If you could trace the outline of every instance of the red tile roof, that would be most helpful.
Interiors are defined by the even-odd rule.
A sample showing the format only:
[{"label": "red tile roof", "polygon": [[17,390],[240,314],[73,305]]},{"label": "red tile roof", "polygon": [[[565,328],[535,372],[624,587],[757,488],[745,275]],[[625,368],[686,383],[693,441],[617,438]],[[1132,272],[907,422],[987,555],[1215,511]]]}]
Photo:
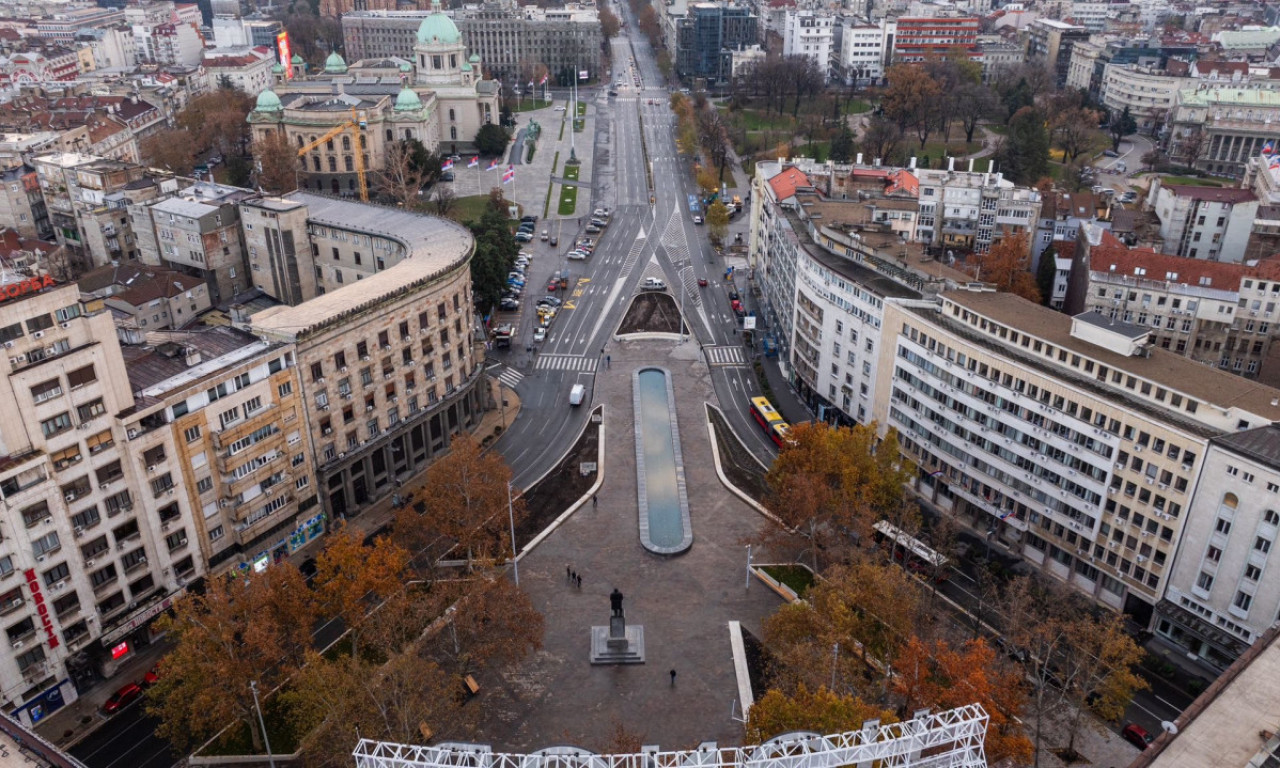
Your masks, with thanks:
[{"label": "red tile roof", "polygon": [[788,167],[768,181],[774,192],[775,199],[780,201],[792,197],[795,193],[797,188],[812,186],[811,182],[805,174],[794,167]]},{"label": "red tile roof", "polygon": [[1149,249],[1130,249],[1108,232],[1103,231],[1101,244],[1090,249],[1089,260],[1090,271],[1096,273],[1114,273],[1132,277],[1138,269],[1145,270],[1139,275],[1147,279],[1189,285],[1202,285],[1220,290],[1237,291],[1247,268],[1238,264],[1195,259],[1157,253]]},{"label": "red tile roof", "polygon": [[1257,200],[1252,191],[1245,189],[1208,187],[1184,185],[1167,185],[1165,188],[1170,190],[1176,196],[1214,202],[1239,203]]}]

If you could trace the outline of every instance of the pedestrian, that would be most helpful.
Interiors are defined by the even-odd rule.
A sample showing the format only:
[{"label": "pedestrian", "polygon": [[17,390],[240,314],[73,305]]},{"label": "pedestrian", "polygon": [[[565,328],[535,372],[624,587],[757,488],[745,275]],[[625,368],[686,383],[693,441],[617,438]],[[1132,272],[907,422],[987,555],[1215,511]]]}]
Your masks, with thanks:
[{"label": "pedestrian", "polygon": [[572,586],[577,578],[577,576],[576,571],[570,573],[570,583]]},{"label": "pedestrian", "polygon": [[611,368],[611,357],[610,355],[606,355],[606,366],[607,368]]},{"label": "pedestrian", "polygon": [[572,580],[572,571],[570,565],[566,564],[566,576],[567,580]]},{"label": "pedestrian", "polygon": [[671,669],[669,673],[670,677],[671,685],[674,689],[676,682],[677,672],[675,669]]},{"label": "pedestrian", "polygon": [[596,494],[593,494],[593,508],[599,507],[598,506],[598,499]]},{"label": "pedestrian", "polygon": [[582,586],[582,579],[581,575],[577,575],[576,578],[576,585],[579,590],[581,590]]}]

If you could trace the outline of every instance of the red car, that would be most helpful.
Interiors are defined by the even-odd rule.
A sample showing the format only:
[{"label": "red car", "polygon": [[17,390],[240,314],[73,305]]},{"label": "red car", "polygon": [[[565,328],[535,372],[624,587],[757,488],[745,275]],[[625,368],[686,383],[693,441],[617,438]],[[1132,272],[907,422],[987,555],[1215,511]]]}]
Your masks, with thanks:
[{"label": "red car", "polygon": [[155,684],[160,680],[161,674],[159,665],[157,664],[145,673],[142,683],[143,687],[149,688]]},{"label": "red car", "polygon": [[1142,727],[1131,722],[1122,729],[1122,737],[1140,750],[1145,750],[1153,741],[1154,737]]},{"label": "red car", "polygon": [[102,705],[102,713],[109,716],[118,712],[126,707],[140,697],[143,693],[143,689],[136,683],[129,683],[118,690]]},{"label": "red car", "polygon": [[698,283],[699,287],[707,287],[708,283],[707,278],[698,278]]}]

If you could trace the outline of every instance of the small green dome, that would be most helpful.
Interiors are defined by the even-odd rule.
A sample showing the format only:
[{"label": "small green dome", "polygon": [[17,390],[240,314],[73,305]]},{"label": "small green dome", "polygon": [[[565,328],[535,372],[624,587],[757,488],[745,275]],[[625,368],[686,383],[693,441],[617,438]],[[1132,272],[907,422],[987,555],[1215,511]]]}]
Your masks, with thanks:
[{"label": "small green dome", "polygon": [[442,13],[437,12],[423,19],[417,34],[417,42],[422,43],[434,43],[455,44],[461,41],[460,34],[452,19]]},{"label": "small green dome", "polygon": [[306,64],[302,57],[298,54],[294,54],[290,62],[295,66],[301,66]]},{"label": "small green dome", "polygon": [[406,61],[400,64],[399,69],[402,72],[411,72],[413,68],[412,64]]},{"label": "small green dome", "polygon": [[256,111],[270,112],[283,110],[282,103],[277,95],[270,89],[268,89],[261,92],[257,98],[255,108]]},{"label": "small green dome", "polygon": [[398,112],[403,111],[419,111],[423,108],[423,104],[416,92],[406,87],[400,91],[395,101],[394,110]]},{"label": "small green dome", "polygon": [[345,61],[341,55],[335,51],[328,56],[325,63],[324,72],[328,74],[343,74],[347,72],[347,66]]},{"label": "small green dome", "polygon": [[280,74],[284,72],[284,68],[282,64],[276,63],[272,68],[272,72],[276,74]]},{"label": "small green dome", "polygon": [[461,64],[461,71],[468,72],[472,71],[471,65],[467,63]]},{"label": "small green dome", "polygon": [[481,61],[481,57],[478,54],[474,53],[469,57],[469,62],[474,63],[478,63]]}]

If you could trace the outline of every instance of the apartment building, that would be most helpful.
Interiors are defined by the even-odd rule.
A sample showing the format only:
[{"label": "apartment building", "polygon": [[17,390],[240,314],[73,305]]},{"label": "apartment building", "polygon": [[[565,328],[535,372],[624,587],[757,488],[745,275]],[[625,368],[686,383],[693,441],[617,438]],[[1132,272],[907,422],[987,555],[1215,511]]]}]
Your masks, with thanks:
[{"label": "apartment building", "polygon": [[0,222],[18,232],[21,236],[30,238],[53,239],[54,235],[37,173],[30,166],[19,165],[0,172]]},{"label": "apartment building", "polygon": [[140,260],[146,264],[164,266],[203,280],[208,287],[212,303],[216,305],[247,289],[250,283],[246,271],[239,216],[238,203],[254,195],[248,190],[203,182],[199,182],[172,195],[157,200],[128,205],[128,218],[137,240]]},{"label": "apartment building", "polygon": [[148,346],[125,348],[131,385],[143,400],[132,423],[140,445],[152,429],[160,433],[158,445],[139,452],[148,481],[142,495],[168,499],[171,490],[192,509],[201,511],[185,524],[160,514],[160,531],[167,549],[206,564],[210,574],[232,569],[262,571],[302,548],[325,530],[315,472],[315,458],[309,450],[297,363],[289,345],[264,341],[242,331],[226,327],[203,327],[191,330],[151,333]]},{"label": "apartment building", "polygon": [[1183,528],[1180,550],[1163,600],[1157,605],[1154,631],[1212,669],[1222,671],[1273,626],[1280,608],[1280,582],[1268,568],[1270,553],[1280,531],[1280,501],[1280,427],[1270,424],[1212,438],[1205,456],[1196,493]]},{"label": "apartment building", "polygon": [[835,18],[831,13],[811,10],[787,9],[784,19],[783,34],[783,56],[803,56],[814,61],[825,80],[830,77],[835,34],[834,26]]},{"label": "apartment building", "polygon": [[977,44],[977,37],[980,30],[980,20],[976,17],[901,17],[896,21],[896,36],[893,40],[892,63],[906,63],[921,62],[930,58],[947,56],[948,52],[957,47],[965,49],[973,57],[981,56]]},{"label": "apartment building", "polygon": [[1166,590],[1210,437],[1263,425],[1280,418],[1280,393],[1152,347],[1150,329],[1089,312],[1070,317],[1004,293],[957,291],[942,293],[940,307],[887,302],[877,370],[883,386],[877,388],[875,416],[882,425],[899,429],[905,452],[919,464],[919,491],[939,507],[992,532],[993,544],[1020,556],[1043,572],[1146,625]]},{"label": "apartment building", "polygon": [[1072,55],[1072,48],[1076,42],[1089,39],[1090,31],[1084,27],[1054,19],[1040,18],[1031,22],[1027,29],[1026,48],[1026,62],[1042,65],[1054,74],[1056,84],[1060,88],[1066,83]]},{"label": "apartment building", "polygon": [[883,22],[879,25],[869,25],[848,19],[842,19],[837,31],[839,42],[835,52],[835,66],[843,82],[847,85],[875,84],[882,80],[886,66],[886,46],[890,38],[892,22]]},{"label": "apartment building", "polygon": [[1108,230],[1110,223],[1098,221],[1099,201],[1089,192],[1071,194],[1052,191],[1042,194],[1042,203],[1032,248],[1032,271],[1036,270],[1043,253],[1055,242],[1075,241],[1081,223],[1090,222]]},{"label": "apartment building", "polygon": [[145,169],[135,164],[76,153],[59,153],[37,157],[32,160],[53,231],[59,244],[72,250],[76,272],[107,263],[107,250],[91,248],[91,240],[99,240],[100,231],[95,231],[85,216],[103,206],[107,194],[141,178]]},{"label": "apartment building", "polygon": [[146,621],[160,612],[188,579],[201,574],[203,563],[172,556],[159,534],[161,517],[183,527],[192,524],[192,509],[177,498],[143,499],[138,489],[148,487],[143,445],[132,438],[120,417],[137,407],[109,313],[82,314],[77,287],[42,278],[25,278],[5,283],[0,311],[0,330],[8,360],[0,408],[4,423],[0,488],[9,533],[0,547],[0,609],[10,650],[0,658],[0,694],[14,707],[61,686],[91,666],[108,675],[149,638]]},{"label": "apartment building", "polygon": [[1149,191],[1148,199],[1160,221],[1160,230],[1167,251],[1183,257],[1232,262],[1242,262],[1250,237],[1259,203],[1252,190],[1178,185],[1161,185],[1157,179]]},{"label": "apartment building", "polygon": [[673,58],[675,70],[682,79],[705,78],[714,83],[726,82],[732,70],[732,50],[759,43],[758,18],[748,6],[722,3],[690,3],[684,16],[671,16],[674,26]]},{"label": "apartment building", "polygon": [[1042,202],[1040,193],[1036,189],[1018,186],[1004,179],[1001,173],[980,173],[972,170],[974,163],[970,161],[968,171],[954,171],[955,160],[950,159],[950,169],[913,169],[919,183],[919,215],[917,234],[919,241],[935,251],[949,250],[984,253],[997,241],[1015,233],[1024,233],[1029,241],[1033,240]]},{"label": "apartment building", "polygon": [[1132,65],[1111,63],[1106,65],[1103,72],[1101,96],[1102,103],[1112,115],[1118,115],[1128,108],[1141,133],[1156,134],[1164,129],[1178,93],[1188,83],[1186,78],[1172,76],[1160,69]]},{"label": "apartment building", "polygon": [[[348,202],[345,229],[325,232],[326,240],[308,243],[320,271],[319,287],[332,280],[322,295],[293,307],[274,307],[252,315],[249,330],[262,339],[293,345],[301,375],[300,389],[306,415],[305,449],[316,457],[319,493],[327,513],[336,518],[358,514],[367,503],[392,493],[397,483],[421,470],[446,448],[454,434],[477,424],[488,404],[483,369],[483,348],[475,342],[469,267],[475,240],[457,225],[429,239],[419,230],[403,234],[404,259],[382,270],[373,262],[352,280],[318,266],[332,258],[329,242],[346,243],[337,249],[337,263],[354,264],[355,249],[375,258],[365,241],[350,240],[349,229],[363,225],[383,237],[391,233],[377,230],[377,207]],[[299,204],[295,199],[264,198],[254,203],[257,217],[294,212]],[[269,252],[255,257],[269,264]],[[246,226],[257,223],[246,213]]]},{"label": "apartment building", "polygon": [[220,85],[225,80],[238,89],[248,94],[257,95],[272,84],[272,67],[276,62],[276,58],[271,48],[262,47],[234,48],[217,48],[206,51],[201,63],[210,81]]}]

